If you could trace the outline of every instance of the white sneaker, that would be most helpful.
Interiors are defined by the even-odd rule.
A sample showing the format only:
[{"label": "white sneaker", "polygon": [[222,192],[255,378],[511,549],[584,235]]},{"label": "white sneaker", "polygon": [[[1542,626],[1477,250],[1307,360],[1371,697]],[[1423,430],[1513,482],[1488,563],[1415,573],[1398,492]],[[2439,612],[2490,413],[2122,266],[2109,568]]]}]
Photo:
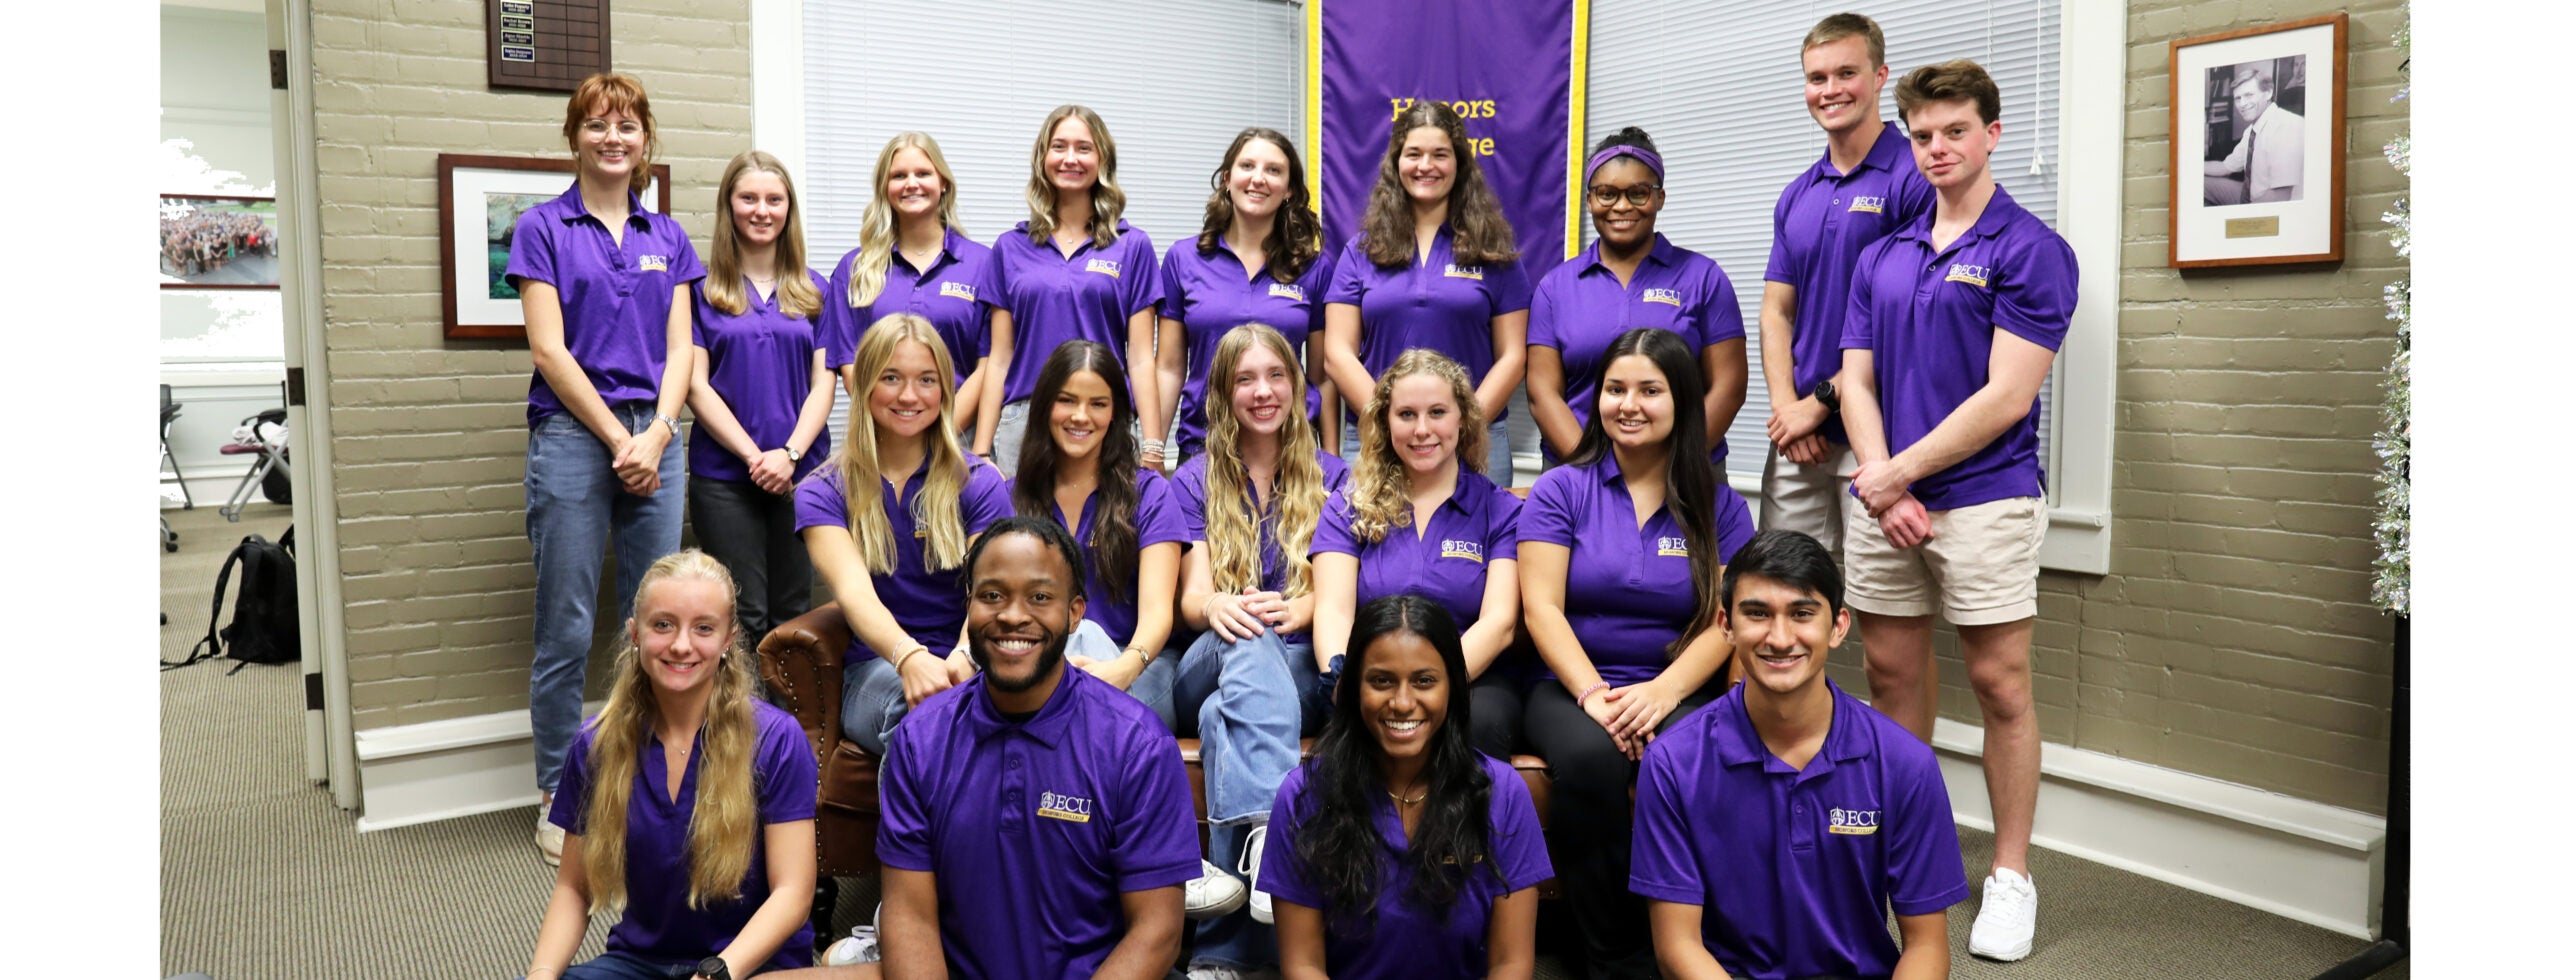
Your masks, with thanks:
[{"label": "white sneaker", "polygon": [[1190,919],[1212,919],[1232,913],[1245,903],[1247,888],[1245,883],[1203,859],[1201,876],[1185,883],[1185,916]]},{"label": "white sneaker", "polygon": [[2031,879],[2007,868],[1997,868],[1985,879],[1981,907],[1974,922],[1968,948],[1973,955],[2001,961],[2018,961],[2031,953],[2037,910],[2037,893]]},{"label": "white sneaker", "polygon": [[1248,832],[1244,855],[1238,863],[1239,871],[1250,876],[1252,884],[1249,899],[1251,917],[1258,923],[1268,925],[1274,922],[1271,897],[1258,886],[1267,829],[1266,823],[1255,823]]},{"label": "white sneaker", "polygon": [[845,966],[864,963],[875,963],[880,961],[880,952],[875,928],[867,926],[856,926],[851,929],[849,935],[830,946],[821,959],[820,966]]},{"label": "white sneaker", "polygon": [[1191,967],[1186,974],[1187,980],[1242,980],[1244,974],[1234,967],[1223,964],[1202,964]]},{"label": "white sneaker", "polygon": [[555,867],[559,865],[565,841],[565,831],[549,821],[547,813],[538,813],[533,836],[544,862]]}]

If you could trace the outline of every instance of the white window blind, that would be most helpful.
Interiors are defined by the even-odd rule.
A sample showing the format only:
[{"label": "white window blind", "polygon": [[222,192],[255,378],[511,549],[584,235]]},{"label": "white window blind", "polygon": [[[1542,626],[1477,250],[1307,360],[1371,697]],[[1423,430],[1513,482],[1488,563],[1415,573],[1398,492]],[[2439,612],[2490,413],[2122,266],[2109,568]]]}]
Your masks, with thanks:
[{"label": "white window blind", "polygon": [[[1304,89],[1300,7],[1272,0],[1053,0],[1033,10],[1007,0],[945,0],[928,8],[882,0],[807,0],[802,6],[807,168],[800,176],[812,262],[826,272],[857,242],[876,155],[891,135],[912,129],[933,135],[944,150],[958,187],[960,223],[975,241],[988,244],[1028,215],[1023,194],[1038,126],[1054,106],[1076,102],[1096,109],[1110,129],[1117,148],[1117,174],[1129,201],[1125,219],[1148,234],[1159,250],[1199,232],[1212,174],[1237,130],[1264,125],[1298,138]],[[833,426],[840,439],[849,405],[840,396]]]},{"label": "white window blind", "polygon": [[[1729,473],[1737,486],[1756,486],[1766,454],[1767,395],[1761,373],[1757,321],[1777,195],[1824,150],[1824,136],[1803,105],[1800,47],[1803,36],[1830,9],[1779,0],[1721,0],[1711,5],[1667,0],[1592,0],[1587,106],[1588,147],[1627,125],[1642,126],[1655,141],[1665,161],[1668,199],[1658,226],[1673,242],[1714,259],[1733,280],[1748,330],[1749,393],[1729,435]],[[1918,67],[1962,57],[1981,63],[2001,89],[2003,134],[1992,159],[1992,174],[2024,208],[2051,225],[2057,224],[2061,24],[2059,0],[1993,0],[1967,5],[1881,0],[1857,8],[1883,27],[1893,80]],[[2059,406],[2051,380],[2062,372],[2057,364],[2043,389],[2040,439],[2050,496]],[[1897,121],[1889,83],[1878,109],[1888,121]]]}]

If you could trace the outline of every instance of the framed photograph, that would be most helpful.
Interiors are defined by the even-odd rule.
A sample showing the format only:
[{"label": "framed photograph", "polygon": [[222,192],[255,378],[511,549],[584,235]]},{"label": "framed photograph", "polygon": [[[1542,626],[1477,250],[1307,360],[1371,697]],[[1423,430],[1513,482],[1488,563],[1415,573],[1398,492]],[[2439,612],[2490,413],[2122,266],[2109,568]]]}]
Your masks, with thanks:
[{"label": "framed photograph", "polygon": [[2182,268],[2333,262],[2343,259],[2344,159],[2347,19],[2344,13],[2175,41],[2171,44],[2171,267]]},{"label": "framed photograph", "polygon": [[[438,155],[439,217],[443,261],[444,335],[448,338],[519,338],[525,335],[520,297],[505,276],[517,219],[527,210],[560,196],[574,183],[574,163],[566,159],[524,158],[451,154]],[[649,213],[667,214],[670,206],[670,166],[662,163],[652,167],[650,192],[642,196],[642,207]]]},{"label": "framed photograph", "polygon": [[280,264],[276,210],[273,197],[256,197],[162,194],[160,202],[160,231],[159,280],[162,289],[278,289]]}]

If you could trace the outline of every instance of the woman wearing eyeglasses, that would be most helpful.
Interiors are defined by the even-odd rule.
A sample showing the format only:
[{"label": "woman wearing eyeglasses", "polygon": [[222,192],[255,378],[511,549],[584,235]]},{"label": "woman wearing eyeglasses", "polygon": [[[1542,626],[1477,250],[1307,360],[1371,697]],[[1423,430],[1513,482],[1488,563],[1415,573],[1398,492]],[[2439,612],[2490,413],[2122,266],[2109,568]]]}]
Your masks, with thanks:
[{"label": "woman wearing eyeglasses", "polygon": [[1622,332],[1647,326],[1669,330],[1702,354],[1700,364],[1707,381],[1705,418],[1717,482],[1724,482],[1725,434],[1746,396],[1745,332],[1731,280],[1711,258],[1672,245],[1655,227],[1665,199],[1663,163],[1646,133],[1631,126],[1605,139],[1586,165],[1585,202],[1598,235],[1595,248],[1550,270],[1535,289],[1530,310],[1526,385],[1549,466],[1576,450],[1599,378],[1603,353]]}]

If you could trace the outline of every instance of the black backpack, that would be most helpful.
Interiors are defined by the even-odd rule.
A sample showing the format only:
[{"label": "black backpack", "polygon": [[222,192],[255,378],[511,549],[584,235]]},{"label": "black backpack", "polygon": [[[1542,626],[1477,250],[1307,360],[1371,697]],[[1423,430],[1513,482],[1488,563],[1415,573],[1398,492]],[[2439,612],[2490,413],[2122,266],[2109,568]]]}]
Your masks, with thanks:
[{"label": "black backpack", "polygon": [[[250,663],[271,664],[299,662],[300,656],[293,529],[289,529],[274,543],[254,534],[245,537],[226,559],[217,580],[207,634],[182,662],[162,662],[163,669],[186,666],[224,655],[223,643],[230,643],[229,657],[240,662],[231,673]],[[236,567],[241,571],[240,586],[230,626],[220,626],[221,609]]]}]

